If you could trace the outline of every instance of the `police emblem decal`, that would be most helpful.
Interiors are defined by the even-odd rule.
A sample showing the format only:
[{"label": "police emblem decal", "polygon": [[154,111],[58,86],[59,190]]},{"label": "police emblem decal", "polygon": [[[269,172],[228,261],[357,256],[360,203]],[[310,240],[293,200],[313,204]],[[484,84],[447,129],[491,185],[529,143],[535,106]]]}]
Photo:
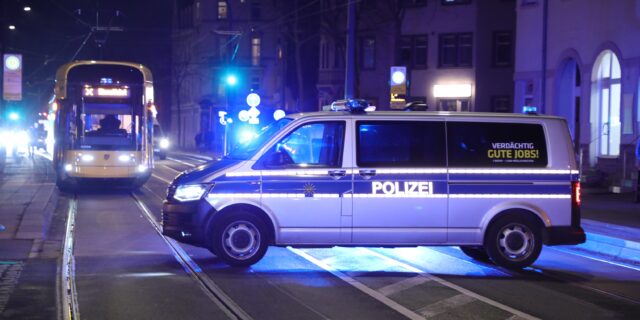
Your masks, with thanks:
[{"label": "police emblem decal", "polygon": [[304,188],[304,193],[305,197],[313,197],[315,192],[315,187],[314,185],[310,183],[306,183],[303,188]]}]

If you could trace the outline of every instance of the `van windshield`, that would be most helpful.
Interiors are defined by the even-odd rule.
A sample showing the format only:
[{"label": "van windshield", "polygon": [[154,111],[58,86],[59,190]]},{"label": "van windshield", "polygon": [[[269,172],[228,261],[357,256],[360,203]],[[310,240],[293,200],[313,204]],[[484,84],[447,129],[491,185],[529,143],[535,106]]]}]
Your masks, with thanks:
[{"label": "van windshield", "polygon": [[247,160],[254,156],[256,152],[260,150],[275,134],[292,121],[292,119],[286,118],[282,118],[261,129],[254,138],[244,142],[236,144],[229,154],[226,158],[237,160]]}]

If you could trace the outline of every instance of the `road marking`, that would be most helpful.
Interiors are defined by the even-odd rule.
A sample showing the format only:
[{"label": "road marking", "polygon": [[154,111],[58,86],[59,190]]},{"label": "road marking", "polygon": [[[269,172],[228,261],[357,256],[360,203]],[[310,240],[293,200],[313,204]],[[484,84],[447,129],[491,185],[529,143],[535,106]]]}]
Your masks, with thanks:
[{"label": "road marking", "polygon": [[471,297],[495,307],[529,320],[540,318],[538,318],[488,298],[469,290],[438,277],[430,274],[420,269],[414,267],[408,264],[366,248],[361,248],[359,249],[370,253],[391,263],[393,263],[410,271],[427,277],[445,286]]},{"label": "road marking", "polygon": [[182,171],[177,170],[165,164],[162,164],[163,167],[168,168],[168,169],[177,173],[182,173]]},{"label": "road marking", "polygon": [[168,184],[171,184],[171,181],[170,181],[155,174],[152,174],[152,178],[153,177]]},{"label": "road marking", "polygon": [[75,222],[77,211],[77,199],[74,195],[74,198],[70,199],[67,219],[66,230],[63,248],[62,268],[61,277],[61,284],[60,288],[63,301],[63,317],[68,320],[75,319],[80,319],[79,306],[77,298],[77,290],[75,280],[75,259],[73,255],[74,245]]},{"label": "road marking", "polygon": [[186,165],[190,167],[194,167],[198,165],[196,164],[192,164],[188,162],[183,161],[178,159],[176,159],[172,157],[167,157],[167,159],[181,164]]},{"label": "road marking", "polygon": [[368,295],[410,319],[417,320],[424,320],[423,316],[403,306],[379,292],[372,289],[336,269],[301,250],[290,247],[287,247],[287,249],[330,273]]},{"label": "road marking", "polygon": [[165,242],[171,250],[176,260],[180,263],[187,273],[201,288],[208,297],[224,312],[232,319],[245,319],[250,320],[253,318],[241,308],[219,287],[215,283],[212,279],[205,274],[197,263],[191,259],[191,258],[175,240],[166,237],[162,234],[162,230],[160,225],[153,215],[146,206],[135,194],[131,193],[131,195],[134,199],[136,204],[141,210],[159,235]]},{"label": "road marking", "polygon": [[378,289],[378,291],[386,296],[390,296],[397,293],[433,280],[429,278],[422,275],[418,275],[413,277],[405,279]]},{"label": "road marking", "polygon": [[430,318],[457,308],[470,303],[477,301],[476,299],[465,294],[459,294],[452,297],[447,298],[431,304],[422,308],[418,309],[418,312],[423,315],[427,318]]}]

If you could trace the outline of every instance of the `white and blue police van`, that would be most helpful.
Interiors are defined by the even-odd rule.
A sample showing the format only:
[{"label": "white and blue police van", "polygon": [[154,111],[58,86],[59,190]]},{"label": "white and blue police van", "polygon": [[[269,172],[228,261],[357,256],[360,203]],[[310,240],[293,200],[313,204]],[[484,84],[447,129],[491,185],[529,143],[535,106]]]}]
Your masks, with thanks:
[{"label": "white and blue police van", "polygon": [[235,266],[248,266],[260,260],[270,246],[314,247],[343,246],[400,247],[431,245],[460,246],[463,252],[475,259],[488,260],[507,268],[521,268],[531,265],[538,257],[543,245],[579,244],[585,242],[585,234],[580,225],[580,194],[579,173],[566,121],[558,117],[486,113],[366,111],[364,102],[347,101],[344,110],[289,115],[264,128],[254,139],[238,147],[223,159],[200,166],[178,175],[169,187],[162,214],[163,234],[179,241],[207,248],[226,263]]}]

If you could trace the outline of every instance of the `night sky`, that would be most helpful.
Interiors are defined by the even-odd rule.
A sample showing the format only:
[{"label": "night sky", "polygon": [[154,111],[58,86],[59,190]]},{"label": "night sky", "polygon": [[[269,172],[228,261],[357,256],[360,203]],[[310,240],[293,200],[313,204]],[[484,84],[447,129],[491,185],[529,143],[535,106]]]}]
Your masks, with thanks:
[{"label": "night sky", "polygon": [[[156,100],[162,105],[169,105],[168,95],[162,93],[162,88],[169,85],[171,11],[173,0],[140,1],[136,0],[2,0],[2,48],[5,53],[19,53],[23,55],[23,101],[16,106],[29,115],[46,110],[46,103],[52,95],[55,71],[59,66],[73,60],[123,60],[146,64],[154,73],[156,88]],[[125,31],[104,31],[96,30],[95,26],[103,27],[121,28]],[[32,7],[30,12],[23,11],[25,6]],[[15,30],[9,30],[9,25],[15,25]]]}]

